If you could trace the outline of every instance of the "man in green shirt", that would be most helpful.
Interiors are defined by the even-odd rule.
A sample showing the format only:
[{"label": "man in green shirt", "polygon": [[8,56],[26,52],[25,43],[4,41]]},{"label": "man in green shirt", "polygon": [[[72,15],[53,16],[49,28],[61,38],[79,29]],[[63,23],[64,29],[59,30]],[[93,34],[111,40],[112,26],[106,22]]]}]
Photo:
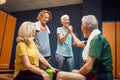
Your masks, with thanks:
[{"label": "man in green shirt", "polygon": [[[82,53],[82,55],[84,62],[83,66],[78,70],[74,70],[73,72],[76,72],[82,74],[86,76],[86,80],[113,80],[112,67],[112,59],[111,50],[109,42],[105,39],[106,38],[102,36],[101,33],[98,28],[98,23],[96,17],[93,15],[86,15],[88,16],[83,16],[82,21],[81,29],[84,35],[84,37],[88,38],[87,43],[85,42],[78,39],[71,30],[71,34],[75,42],[73,43],[79,47],[84,47],[84,49]],[[85,43],[87,44],[85,46],[84,42]]]}]

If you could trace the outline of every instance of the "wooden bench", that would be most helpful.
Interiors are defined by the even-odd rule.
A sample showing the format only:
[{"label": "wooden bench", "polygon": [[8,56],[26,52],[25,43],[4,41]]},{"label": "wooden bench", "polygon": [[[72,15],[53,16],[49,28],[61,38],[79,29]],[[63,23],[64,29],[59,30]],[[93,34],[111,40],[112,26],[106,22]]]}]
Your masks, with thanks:
[{"label": "wooden bench", "polygon": [[12,69],[0,69],[0,80],[13,80],[13,76],[14,70]]},{"label": "wooden bench", "polygon": [[0,73],[0,80],[13,80],[13,74],[9,73]]}]

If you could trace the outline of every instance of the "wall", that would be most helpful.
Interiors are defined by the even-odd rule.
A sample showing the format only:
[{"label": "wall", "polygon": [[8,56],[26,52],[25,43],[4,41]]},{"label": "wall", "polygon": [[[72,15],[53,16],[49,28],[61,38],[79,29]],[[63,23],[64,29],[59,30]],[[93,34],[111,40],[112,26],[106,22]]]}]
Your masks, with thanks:
[{"label": "wall", "polygon": [[102,18],[102,7],[101,0],[84,0],[83,2],[82,15],[82,16],[87,15],[95,15],[98,21],[98,25],[100,30],[101,30]]},{"label": "wall", "polygon": [[120,21],[120,3],[118,1],[120,0],[103,0],[102,3],[102,21]]}]

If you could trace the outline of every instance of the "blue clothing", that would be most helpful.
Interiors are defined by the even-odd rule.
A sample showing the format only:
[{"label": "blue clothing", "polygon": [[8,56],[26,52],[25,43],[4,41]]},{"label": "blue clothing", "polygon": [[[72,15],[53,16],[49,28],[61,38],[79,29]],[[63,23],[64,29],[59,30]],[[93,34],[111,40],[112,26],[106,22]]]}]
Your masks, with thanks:
[{"label": "blue clothing", "polygon": [[[72,36],[69,34],[64,42],[61,43],[59,39],[58,38],[57,45],[56,56],[57,66],[59,70],[62,70],[63,64],[65,61],[67,63],[69,71],[72,71],[74,68],[74,59],[72,47]],[[64,35],[68,32],[67,31],[66,29],[62,27],[58,27],[57,30],[57,35],[60,34]]]},{"label": "blue clothing", "polygon": [[[73,56],[73,52],[72,48],[71,44],[72,46],[72,36],[71,37],[70,33],[64,42],[62,44],[58,38],[57,45],[57,47],[56,54],[63,55],[61,56],[69,57]],[[67,31],[66,29],[62,27],[58,27],[57,30],[57,34],[61,34],[64,35],[68,32]]]},{"label": "blue clothing", "polygon": [[62,70],[62,68],[65,61],[66,63],[70,72],[71,71],[74,69],[74,57],[73,56],[69,57],[65,57],[57,54],[55,57],[56,57],[57,65],[58,69],[61,70]]},{"label": "blue clothing", "polygon": [[46,24],[45,26],[47,30],[48,31],[43,31],[39,28],[41,27],[40,24],[42,24],[38,21],[37,23],[36,21],[36,29],[35,27],[36,31],[35,38],[35,43],[40,53],[45,57],[51,56],[51,52],[49,39],[49,35],[50,31],[48,27],[47,26]]}]

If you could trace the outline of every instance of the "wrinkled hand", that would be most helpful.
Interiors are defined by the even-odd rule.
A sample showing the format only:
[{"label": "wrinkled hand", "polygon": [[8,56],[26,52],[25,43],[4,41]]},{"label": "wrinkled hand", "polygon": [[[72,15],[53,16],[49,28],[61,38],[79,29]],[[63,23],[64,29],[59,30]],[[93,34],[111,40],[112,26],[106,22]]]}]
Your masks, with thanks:
[{"label": "wrinkled hand", "polygon": [[55,68],[55,72],[56,70],[57,72],[61,70]]},{"label": "wrinkled hand", "polygon": [[54,71],[52,72],[56,72],[56,69],[52,67],[51,69]]},{"label": "wrinkled hand", "polygon": [[50,68],[54,71],[52,72],[61,71],[55,68]]},{"label": "wrinkled hand", "polygon": [[77,45],[75,41],[73,41],[72,45],[75,46]]},{"label": "wrinkled hand", "polygon": [[79,70],[72,70],[72,72],[77,73],[79,73]]},{"label": "wrinkled hand", "polygon": [[44,79],[45,80],[50,80],[50,76],[45,72],[41,74]]},{"label": "wrinkled hand", "polygon": [[70,24],[67,28],[69,33],[73,32],[73,28]]}]

